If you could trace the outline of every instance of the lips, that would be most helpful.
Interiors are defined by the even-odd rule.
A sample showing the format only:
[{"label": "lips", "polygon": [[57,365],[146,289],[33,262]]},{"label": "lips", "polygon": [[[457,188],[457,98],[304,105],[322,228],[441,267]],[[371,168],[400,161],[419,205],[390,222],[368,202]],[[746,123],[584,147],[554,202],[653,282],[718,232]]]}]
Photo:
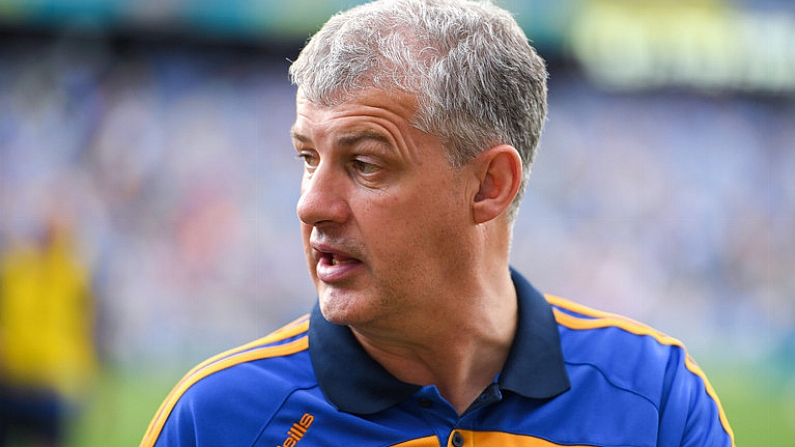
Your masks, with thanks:
[{"label": "lips", "polygon": [[316,271],[318,279],[324,282],[329,283],[337,282],[350,279],[363,264],[360,260],[344,251],[327,245],[313,245],[313,248],[318,256],[316,267]]}]

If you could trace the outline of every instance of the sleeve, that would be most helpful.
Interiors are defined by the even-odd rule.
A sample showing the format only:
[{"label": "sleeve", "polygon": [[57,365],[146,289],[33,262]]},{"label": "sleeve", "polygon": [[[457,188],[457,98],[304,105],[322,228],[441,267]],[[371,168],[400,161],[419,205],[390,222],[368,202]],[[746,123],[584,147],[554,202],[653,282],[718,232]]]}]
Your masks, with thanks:
[{"label": "sleeve", "polygon": [[151,422],[147,431],[139,447],[199,447],[198,432],[200,414],[196,414],[196,405],[189,391],[184,394],[171,393],[160,408]]},{"label": "sleeve", "polygon": [[252,400],[260,393],[251,393],[252,388],[249,383],[236,380],[238,376],[221,373],[205,376],[200,380],[194,382],[180,383],[166,399],[148,428],[140,447],[205,447],[250,445],[250,440],[256,437],[257,432],[267,417],[260,412],[252,412]]},{"label": "sleeve", "polygon": [[673,348],[668,364],[660,410],[660,430],[658,438],[658,447],[734,447],[734,436],[717,396],[704,373],[688,355],[682,347],[678,346]]},{"label": "sleeve", "polygon": [[153,433],[151,441],[154,447],[198,447],[196,436],[196,429],[195,418],[189,408],[187,408],[183,401],[180,401],[173,410],[158,433]]}]

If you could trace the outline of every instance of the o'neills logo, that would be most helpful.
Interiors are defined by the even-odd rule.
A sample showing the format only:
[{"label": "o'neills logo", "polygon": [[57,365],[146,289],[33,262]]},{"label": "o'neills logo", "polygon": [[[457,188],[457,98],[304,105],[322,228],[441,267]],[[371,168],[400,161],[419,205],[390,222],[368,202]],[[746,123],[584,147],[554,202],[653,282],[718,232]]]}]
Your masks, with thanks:
[{"label": "o'neills logo", "polygon": [[314,416],[308,413],[303,415],[299,421],[295,422],[287,432],[288,436],[278,447],[295,447],[307,432],[314,420]]}]

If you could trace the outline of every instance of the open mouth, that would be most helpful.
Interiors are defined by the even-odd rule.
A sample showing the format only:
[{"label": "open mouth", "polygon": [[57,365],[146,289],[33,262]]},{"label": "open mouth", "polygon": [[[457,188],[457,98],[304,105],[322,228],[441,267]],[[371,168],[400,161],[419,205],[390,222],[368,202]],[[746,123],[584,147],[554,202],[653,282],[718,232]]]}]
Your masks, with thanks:
[{"label": "open mouth", "polygon": [[331,265],[335,265],[349,264],[353,263],[358,262],[356,259],[350,258],[341,259],[336,256],[332,256],[331,263]]},{"label": "open mouth", "polygon": [[327,265],[333,266],[344,265],[359,263],[360,261],[355,258],[342,254],[337,253],[325,252],[321,252],[321,262]]},{"label": "open mouth", "polygon": [[334,283],[350,279],[359,272],[360,268],[363,264],[362,261],[344,252],[328,246],[315,246],[314,248],[318,256],[316,268],[317,277],[322,281],[328,283]]}]

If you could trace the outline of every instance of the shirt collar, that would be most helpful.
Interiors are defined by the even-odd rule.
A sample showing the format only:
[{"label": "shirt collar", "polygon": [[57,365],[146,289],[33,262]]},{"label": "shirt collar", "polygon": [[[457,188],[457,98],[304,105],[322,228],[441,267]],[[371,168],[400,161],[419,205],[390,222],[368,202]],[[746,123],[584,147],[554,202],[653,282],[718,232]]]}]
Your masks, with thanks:
[{"label": "shirt collar", "polygon": [[[311,314],[309,332],[309,351],[320,388],[326,397],[334,406],[343,411],[356,414],[372,414],[394,405],[414,394],[422,387],[399,381],[368,355],[355,338],[348,327],[333,324],[325,320],[316,304]],[[568,390],[570,385],[564,362],[557,325],[551,307],[541,294],[521,275],[512,269],[511,276],[517,293],[519,308],[517,332],[507,360],[498,380],[500,388],[534,399],[546,399],[554,397]]]}]

